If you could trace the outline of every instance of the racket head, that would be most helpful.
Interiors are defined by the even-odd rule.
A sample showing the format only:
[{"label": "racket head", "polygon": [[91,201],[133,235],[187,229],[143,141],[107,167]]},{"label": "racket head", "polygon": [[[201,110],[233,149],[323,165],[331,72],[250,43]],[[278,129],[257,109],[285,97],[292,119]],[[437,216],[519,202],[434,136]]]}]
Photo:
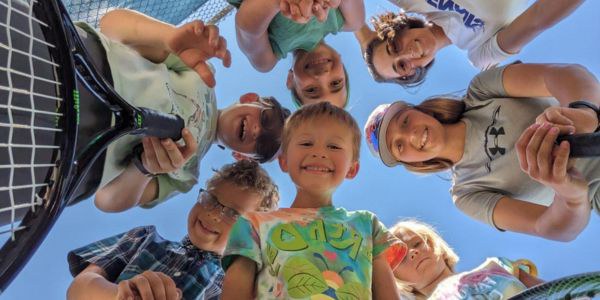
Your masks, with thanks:
[{"label": "racket head", "polygon": [[510,300],[525,300],[560,299],[597,299],[600,295],[600,272],[588,272],[564,277],[543,283],[530,288],[510,298]]},{"label": "racket head", "polygon": [[[0,242],[4,244],[0,250],[0,291],[4,290],[26,263],[38,247],[67,203],[73,176],[78,117],[78,95],[75,83],[75,75],[70,49],[71,45],[63,26],[65,15],[61,13],[56,0],[0,0],[0,57],[7,58],[0,63],[0,125],[0,148],[0,156],[9,159],[0,163],[0,208],[5,215],[10,214],[10,224],[1,227],[9,233],[2,234]],[[19,224],[15,217],[19,207],[25,208],[27,212]]]}]

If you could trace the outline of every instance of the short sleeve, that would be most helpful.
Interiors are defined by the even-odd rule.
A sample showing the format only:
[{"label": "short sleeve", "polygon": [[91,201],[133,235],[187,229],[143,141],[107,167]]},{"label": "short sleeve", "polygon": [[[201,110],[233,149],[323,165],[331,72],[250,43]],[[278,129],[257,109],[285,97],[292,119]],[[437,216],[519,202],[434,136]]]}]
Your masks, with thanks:
[{"label": "short sleeve", "polygon": [[474,66],[481,70],[485,70],[490,69],[496,66],[501,62],[506,60],[510,57],[516,54],[509,53],[502,50],[497,41],[498,33],[497,33],[481,45],[474,49],[468,51],[468,55],[469,59]]},{"label": "short sleeve", "polygon": [[481,72],[472,79],[469,85],[464,101],[467,109],[476,107],[487,104],[485,102],[492,99],[505,97],[507,94],[504,88],[502,75],[506,66],[499,67],[495,67]]},{"label": "short sleeve", "polygon": [[493,212],[497,203],[504,195],[500,193],[489,191],[470,191],[462,192],[460,189],[452,188],[452,198],[454,203],[462,212],[475,219],[492,226],[502,231],[500,228],[496,227],[493,221]]},{"label": "short sleeve", "polygon": [[393,270],[402,261],[407,253],[407,246],[401,240],[396,237],[386,228],[384,224],[379,221],[376,215],[372,214],[372,226],[373,230],[372,234],[373,240],[373,256],[374,258],[382,254],[385,255],[390,266]]},{"label": "short sleeve", "polygon": [[136,254],[141,246],[147,239],[151,235],[155,232],[155,228],[151,225],[146,227],[139,227],[123,233],[98,241],[77,249],[73,250],[68,253],[68,258],[69,268],[72,276],[76,276],[91,264],[99,265],[107,274],[107,280],[114,282],[122,271]]},{"label": "short sleeve", "polygon": [[148,209],[153,207],[171,198],[180,193],[187,193],[198,181],[199,171],[198,173],[199,168],[197,155],[194,155],[183,167],[180,172],[184,174],[177,174],[182,178],[187,178],[187,180],[178,179],[170,174],[160,174],[156,177],[158,184],[158,197],[150,202],[139,206]]},{"label": "short sleeve", "polygon": [[226,270],[232,264],[234,256],[243,256],[253,261],[257,264],[257,270],[262,269],[262,264],[260,242],[257,232],[250,222],[246,218],[240,217],[231,229],[228,241],[221,263],[224,270]]}]

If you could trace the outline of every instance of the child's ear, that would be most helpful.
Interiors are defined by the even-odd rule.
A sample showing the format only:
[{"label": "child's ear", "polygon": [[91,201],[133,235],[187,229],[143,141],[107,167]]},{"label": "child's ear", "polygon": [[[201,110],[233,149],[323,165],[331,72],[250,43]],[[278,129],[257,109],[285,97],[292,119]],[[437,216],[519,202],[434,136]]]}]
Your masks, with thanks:
[{"label": "child's ear", "polygon": [[286,156],[282,154],[278,156],[278,160],[280,168],[283,172],[287,173],[288,171],[287,161],[285,157],[283,156]]},{"label": "child's ear", "polygon": [[356,162],[353,162],[351,167],[348,171],[346,175],[347,180],[348,179],[352,179],[357,175],[360,168],[360,165],[358,161],[354,161]]},{"label": "child's ear", "polygon": [[286,83],[287,88],[290,90],[294,88],[294,84],[293,80],[294,76],[293,71],[291,68],[288,72]]},{"label": "child's ear", "polygon": [[252,160],[253,158],[242,153],[234,151],[232,151],[232,155],[236,161],[239,161],[247,159],[248,160]]},{"label": "child's ear", "polygon": [[239,102],[242,103],[248,103],[257,102],[259,99],[259,95],[255,93],[249,92],[251,93],[247,93],[241,96],[240,95]]}]

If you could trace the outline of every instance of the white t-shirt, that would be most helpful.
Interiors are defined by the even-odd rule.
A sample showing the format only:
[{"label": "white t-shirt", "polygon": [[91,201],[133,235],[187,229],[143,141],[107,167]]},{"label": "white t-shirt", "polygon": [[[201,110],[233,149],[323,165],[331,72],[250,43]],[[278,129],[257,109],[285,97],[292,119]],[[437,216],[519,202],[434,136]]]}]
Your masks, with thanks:
[{"label": "white t-shirt", "polygon": [[512,55],[502,50],[499,46],[497,40],[497,33],[503,28],[508,25],[527,8],[528,0],[511,0],[491,1],[469,0],[389,0],[394,4],[402,8],[407,12],[422,14],[429,21],[441,27],[454,45],[468,52],[469,59],[475,67],[484,70],[494,66]]}]

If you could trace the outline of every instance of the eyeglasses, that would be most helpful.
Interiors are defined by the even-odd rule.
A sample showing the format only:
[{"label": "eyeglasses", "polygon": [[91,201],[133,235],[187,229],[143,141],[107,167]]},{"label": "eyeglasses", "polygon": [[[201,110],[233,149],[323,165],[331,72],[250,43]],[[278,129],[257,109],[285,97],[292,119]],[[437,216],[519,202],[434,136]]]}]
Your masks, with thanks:
[{"label": "eyeglasses", "polygon": [[240,215],[237,211],[220,203],[217,197],[208,191],[204,189],[200,189],[200,193],[197,202],[205,208],[210,211],[217,209],[220,213],[220,219],[225,222],[229,224],[235,223]]},{"label": "eyeglasses", "polygon": [[261,98],[259,102],[263,108],[260,114],[260,122],[261,130],[256,142],[256,152],[259,156],[259,162],[263,163],[269,161],[278,151],[280,147],[280,140],[285,120],[290,114],[289,110],[285,109],[273,99],[269,98]]}]

